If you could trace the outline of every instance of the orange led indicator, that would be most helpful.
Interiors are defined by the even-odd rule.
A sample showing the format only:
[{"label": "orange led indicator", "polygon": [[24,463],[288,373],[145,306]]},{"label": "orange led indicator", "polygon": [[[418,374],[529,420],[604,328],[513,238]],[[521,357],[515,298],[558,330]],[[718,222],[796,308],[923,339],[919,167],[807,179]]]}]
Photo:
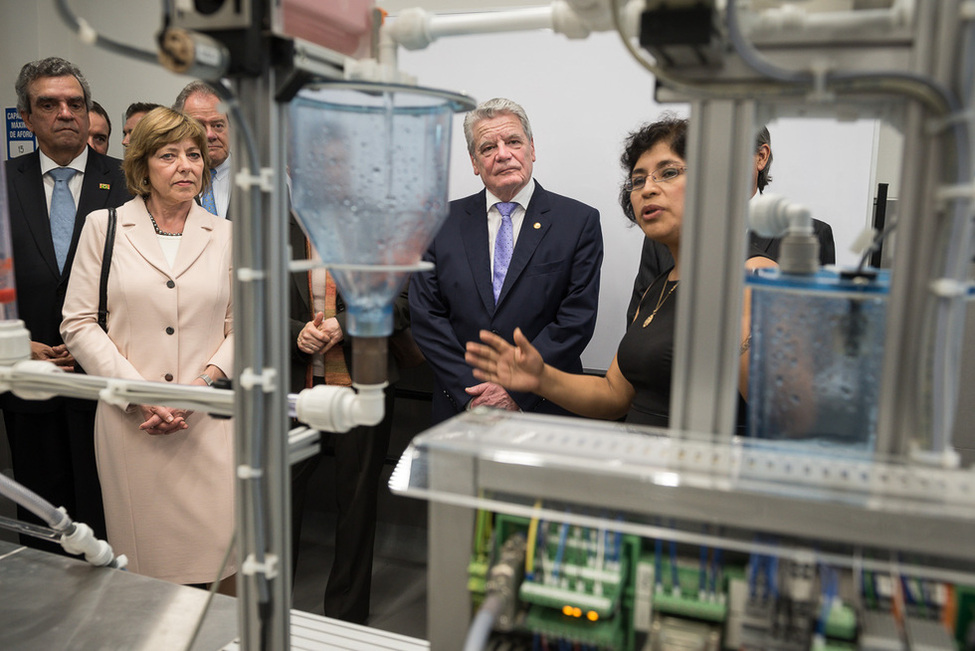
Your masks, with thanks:
[{"label": "orange led indicator", "polygon": [[587,617],[590,621],[595,622],[599,619],[599,616],[597,612],[591,610],[587,612]]},{"label": "orange led indicator", "polygon": [[573,612],[573,608],[569,605],[565,605],[562,610],[563,614],[567,616],[572,616]]},{"label": "orange led indicator", "polygon": [[577,618],[581,617],[582,613],[582,609],[578,607],[574,607],[572,610],[572,615]]}]

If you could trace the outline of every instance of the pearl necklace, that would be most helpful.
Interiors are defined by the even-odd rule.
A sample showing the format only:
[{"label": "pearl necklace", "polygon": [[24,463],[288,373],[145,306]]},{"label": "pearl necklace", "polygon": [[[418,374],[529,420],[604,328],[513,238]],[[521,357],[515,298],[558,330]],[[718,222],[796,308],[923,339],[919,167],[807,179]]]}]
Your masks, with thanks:
[{"label": "pearl necklace", "polygon": [[157,235],[165,236],[170,237],[181,237],[183,233],[172,233],[163,231],[158,225],[152,214],[148,213],[152,224],[155,231]]}]

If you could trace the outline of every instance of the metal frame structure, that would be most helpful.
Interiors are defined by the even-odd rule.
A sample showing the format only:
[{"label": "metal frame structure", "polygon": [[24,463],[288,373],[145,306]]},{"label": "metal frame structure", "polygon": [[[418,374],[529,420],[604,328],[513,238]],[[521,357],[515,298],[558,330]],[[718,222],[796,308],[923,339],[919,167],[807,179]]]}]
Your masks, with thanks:
[{"label": "metal frame structure", "polygon": [[[972,582],[969,541],[975,533],[975,499],[969,471],[942,470],[916,461],[911,453],[931,426],[923,389],[932,338],[927,307],[934,302],[929,285],[944,273],[935,263],[951,216],[938,199],[940,188],[951,184],[949,159],[952,151],[945,125],[918,96],[892,84],[828,84],[827,71],[805,84],[768,82],[730,53],[722,65],[656,70],[659,100],[692,102],[688,147],[689,181],[682,235],[682,298],[678,308],[670,428],[665,439],[646,442],[647,432],[616,434],[614,426],[590,423],[589,432],[574,437],[576,425],[518,416],[463,415],[419,437],[405,453],[390,485],[394,491],[430,499],[430,583],[440,592],[429,596],[428,629],[433,650],[461,648],[469,619],[465,584],[475,508],[627,531],[650,536],[701,542],[702,536],[653,526],[645,518],[674,517],[699,525],[726,526],[844,545],[849,551],[847,566],[864,562],[857,555],[866,549],[920,553],[925,559],[912,572]],[[773,117],[806,114],[881,117],[895,121],[905,134],[899,238],[911,244],[897,247],[890,301],[876,451],[872,457],[814,459],[801,449],[752,450],[733,440],[746,216],[755,129]],[[892,78],[913,74],[950,89],[957,71],[958,23],[960,3],[923,0],[911,4],[914,21],[881,34],[868,30],[867,36],[800,35],[786,42],[767,35],[755,37],[777,64],[803,70],[820,62],[832,71],[883,70]],[[567,515],[558,507],[531,506],[538,499],[590,509],[615,508],[633,518],[620,525],[597,516]],[[704,543],[788,556],[789,549],[762,549],[760,544],[723,534]],[[608,437],[618,444],[616,454],[603,459]],[[844,557],[835,555],[825,561],[842,566]],[[684,462],[701,458],[704,468]]]}]

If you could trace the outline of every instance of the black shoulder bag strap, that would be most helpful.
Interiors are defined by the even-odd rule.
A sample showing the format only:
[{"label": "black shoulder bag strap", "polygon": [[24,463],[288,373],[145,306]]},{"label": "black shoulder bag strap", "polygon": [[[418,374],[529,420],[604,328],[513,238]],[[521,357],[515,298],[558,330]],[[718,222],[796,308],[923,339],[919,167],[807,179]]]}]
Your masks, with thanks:
[{"label": "black shoulder bag strap", "polygon": [[102,261],[99,294],[98,325],[107,333],[107,304],[108,284],[111,261],[114,245],[117,217],[115,207],[109,209],[106,237]]}]

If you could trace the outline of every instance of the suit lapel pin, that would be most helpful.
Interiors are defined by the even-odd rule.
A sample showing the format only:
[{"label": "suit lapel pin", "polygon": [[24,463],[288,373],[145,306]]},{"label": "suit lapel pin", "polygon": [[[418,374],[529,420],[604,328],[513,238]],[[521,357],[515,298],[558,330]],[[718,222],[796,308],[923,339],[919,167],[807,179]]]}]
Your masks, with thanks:
[{"label": "suit lapel pin", "polygon": [[541,224],[539,222],[535,222],[533,225],[533,228],[536,229],[536,230],[541,228]]},{"label": "suit lapel pin", "polygon": [[100,183],[99,185],[99,189],[102,190],[110,190],[110,184],[108,183]]}]

